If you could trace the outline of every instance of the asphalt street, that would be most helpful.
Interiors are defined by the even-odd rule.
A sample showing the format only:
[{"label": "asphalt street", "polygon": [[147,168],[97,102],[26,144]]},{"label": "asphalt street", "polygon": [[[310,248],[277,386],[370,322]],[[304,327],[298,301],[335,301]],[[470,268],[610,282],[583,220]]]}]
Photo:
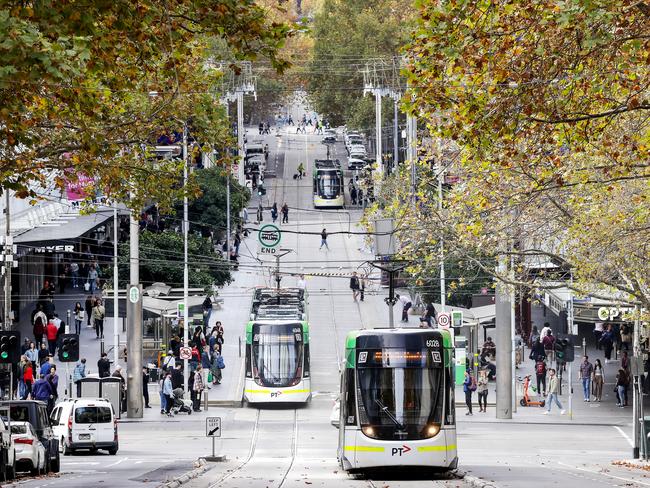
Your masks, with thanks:
[{"label": "asphalt street", "polygon": [[[282,137],[266,136],[273,162],[278,154],[277,177],[265,180],[268,191],[263,203],[268,209],[275,201],[279,207],[285,202],[290,206],[289,223],[281,225],[283,232],[281,247],[294,251],[282,259],[283,286],[294,286],[298,272],[308,274],[311,363],[313,398],[305,407],[241,408],[214,408],[190,416],[162,417],[157,409],[147,410],[143,421],[122,420],[119,427],[121,451],[115,456],[81,454],[63,457],[61,475],[18,481],[18,487],[109,487],[156,486],[192,469],[198,457],[211,454],[211,442],[205,436],[205,417],[222,416],[222,439],[217,442],[217,452],[227,455],[227,462],[216,463],[204,474],[184,485],[190,488],[223,487],[277,488],[282,487],[366,487],[403,488],[432,486],[465,487],[471,484],[456,477],[411,471],[376,474],[366,479],[350,477],[336,463],[337,431],[328,421],[339,386],[339,367],[346,333],[352,329],[388,326],[388,310],[383,301],[385,292],[374,279],[369,282],[365,302],[355,302],[348,287],[349,273],[373,258],[363,235],[347,233],[361,230],[356,224],[361,216],[361,209],[315,211],[311,202],[311,174],[314,158],[326,156],[320,136],[282,133]],[[547,418],[530,411],[518,413],[512,421],[495,421],[493,413],[467,418],[459,408],[458,447],[461,470],[501,487],[548,486],[594,487],[603,486],[650,486],[643,472],[612,465],[612,461],[630,457],[629,426],[618,417],[611,423],[583,421],[570,424],[562,417]],[[227,287],[224,291],[224,308],[237,307],[243,321],[227,325],[243,331],[246,312],[242,284],[270,285],[274,259],[257,255],[259,247],[254,231],[245,242],[251,257],[261,260],[257,276],[235,280],[238,300],[229,302]],[[321,229],[330,232],[329,250],[319,249]],[[301,180],[292,178],[301,162],[305,165],[307,176]],[[334,156],[346,161],[342,143],[335,146]],[[255,199],[248,214],[253,217],[258,203]],[[229,368],[226,373],[237,376],[238,368]],[[271,218],[266,210],[265,222]]]}]

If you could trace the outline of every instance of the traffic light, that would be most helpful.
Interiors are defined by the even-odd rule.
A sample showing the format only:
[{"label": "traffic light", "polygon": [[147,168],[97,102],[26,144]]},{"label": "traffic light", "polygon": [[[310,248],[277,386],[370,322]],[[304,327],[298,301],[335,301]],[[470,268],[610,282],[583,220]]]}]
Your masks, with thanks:
[{"label": "traffic light", "polygon": [[20,348],[20,332],[16,331],[2,331],[0,334],[0,363],[17,364],[20,360],[21,353]]},{"label": "traffic light", "polygon": [[266,195],[266,189],[263,185],[259,185],[258,188],[258,195],[261,196]]},{"label": "traffic light", "polygon": [[59,361],[64,362],[75,362],[79,360],[79,336],[76,334],[62,334],[60,340],[60,345],[58,349],[58,353]]},{"label": "traffic light", "polygon": [[570,337],[561,337],[555,340],[554,350],[556,354],[556,358],[558,362],[574,362],[574,346],[572,341]]}]

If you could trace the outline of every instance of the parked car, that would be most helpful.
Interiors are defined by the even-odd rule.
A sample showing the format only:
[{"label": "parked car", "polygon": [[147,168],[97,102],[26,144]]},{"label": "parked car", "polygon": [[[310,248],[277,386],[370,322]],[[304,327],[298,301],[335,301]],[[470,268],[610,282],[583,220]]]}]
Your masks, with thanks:
[{"label": "parked car", "polygon": [[30,471],[32,475],[38,475],[46,469],[46,450],[42,443],[39,439],[32,425],[28,422],[11,422],[11,431],[12,439],[15,445],[16,470],[21,471]]},{"label": "parked car", "polygon": [[117,420],[111,403],[105,399],[97,399],[80,398],[65,400],[57,404],[51,415],[51,420],[55,434],[64,456],[80,449],[85,449],[95,452],[99,449],[105,449],[112,455],[116,454],[119,448]]},{"label": "parked car", "polygon": [[329,134],[325,134],[321,141],[324,144],[332,144],[336,143],[337,139],[335,135]]},{"label": "parked car", "polygon": [[348,169],[353,170],[359,170],[363,168],[368,164],[370,164],[368,162],[365,158],[361,157],[350,157],[348,160]]},{"label": "parked car", "polygon": [[361,145],[354,145],[350,147],[349,153],[349,157],[357,159],[362,158],[366,158],[367,154],[365,147]]},{"label": "parked car", "polygon": [[58,441],[54,434],[47,411],[46,405],[44,402],[33,400],[17,400],[13,401],[0,401],[0,408],[8,405],[11,422],[29,422],[34,429],[38,438],[46,450],[45,471],[59,472],[60,468],[60,458]]},{"label": "parked car", "polygon": [[4,419],[0,419],[0,476],[3,481],[9,481],[14,479],[16,470],[15,451],[15,445],[8,427],[8,423]]}]

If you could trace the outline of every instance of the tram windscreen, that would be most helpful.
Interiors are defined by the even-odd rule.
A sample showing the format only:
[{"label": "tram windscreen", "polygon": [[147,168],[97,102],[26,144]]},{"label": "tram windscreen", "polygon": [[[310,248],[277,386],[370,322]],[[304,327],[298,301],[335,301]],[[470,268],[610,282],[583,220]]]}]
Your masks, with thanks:
[{"label": "tram windscreen", "polygon": [[298,323],[291,324],[253,324],[253,375],[255,380],[259,385],[271,387],[284,387],[293,386],[299,383],[302,377],[303,353],[304,349],[302,325]]},{"label": "tram windscreen", "polygon": [[318,192],[320,197],[333,199],[338,197],[340,194],[340,190],[341,180],[336,171],[326,171],[318,174]]},{"label": "tram windscreen", "polygon": [[371,437],[388,440],[412,440],[428,438],[436,434],[441,423],[444,389],[443,368],[432,362],[430,350],[417,351],[394,349],[367,351],[367,360],[357,366],[358,381],[359,419],[364,432]]}]

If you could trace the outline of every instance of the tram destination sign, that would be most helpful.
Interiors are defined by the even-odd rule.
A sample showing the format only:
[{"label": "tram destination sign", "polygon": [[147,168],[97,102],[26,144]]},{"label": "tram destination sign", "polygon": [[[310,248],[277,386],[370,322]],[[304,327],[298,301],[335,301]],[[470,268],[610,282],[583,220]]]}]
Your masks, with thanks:
[{"label": "tram destination sign", "polygon": [[261,227],[258,232],[258,239],[262,247],[260,252],[266,254],[274,254],[281,241],[281,233],[280,229],[276,226],[272,224],[268,224]]}]

